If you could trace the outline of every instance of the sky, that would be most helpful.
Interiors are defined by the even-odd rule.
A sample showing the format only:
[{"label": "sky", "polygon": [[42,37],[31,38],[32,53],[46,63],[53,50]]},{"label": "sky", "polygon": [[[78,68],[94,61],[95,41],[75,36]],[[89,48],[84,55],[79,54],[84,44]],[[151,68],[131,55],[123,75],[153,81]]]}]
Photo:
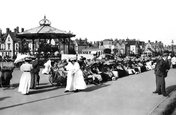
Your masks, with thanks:
[{"label": "sky", "polygon": [[131,39],[135,39],[147,42],[149,40],[154,42],[156,41],[161,41],[166,45],[171,45],[171,41],[174,40],[174,44],[176,44],[176,0],[1,0],[0,3],[0,27],[5,34],[6,28],[10,28],[12,31],[16,27],[23,28],[26,30],[39,26],[39,22],[45,15],[47,19],[51,21],[51,26],[57,28],[61,30],[70,31],[77,36],[72,39],[79,38],[86,38],[90,41],[98,41],[106,39],[124,39],[128,38]]}]

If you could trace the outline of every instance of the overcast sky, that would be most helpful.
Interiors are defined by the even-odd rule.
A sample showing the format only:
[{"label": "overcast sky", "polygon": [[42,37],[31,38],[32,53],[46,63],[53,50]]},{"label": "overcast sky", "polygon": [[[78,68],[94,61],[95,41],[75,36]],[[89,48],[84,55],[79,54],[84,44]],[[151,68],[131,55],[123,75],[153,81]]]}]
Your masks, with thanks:
[{"label": "overcast sky", "polygon": [[24,28],[25,30],[39,26],[39,22],[44,16],[51,21],[51,26],[55,27],[59,29],[72,32],[76,34],[76,38],[86,38],[90,41],[96,41],[105,39],[109,38],[116,39],[127,39],[125,38],[133,39],[133,38],[144,41],[156,41],[154,40],[162,41],[166,45],[170,45],[172,40],[174,40],[174,44],[176,44],[176,0],[0,0],[0,14],[1,12],[0,21],[0,27],[4,33],[7,27],[13,30],[15,27]]}]

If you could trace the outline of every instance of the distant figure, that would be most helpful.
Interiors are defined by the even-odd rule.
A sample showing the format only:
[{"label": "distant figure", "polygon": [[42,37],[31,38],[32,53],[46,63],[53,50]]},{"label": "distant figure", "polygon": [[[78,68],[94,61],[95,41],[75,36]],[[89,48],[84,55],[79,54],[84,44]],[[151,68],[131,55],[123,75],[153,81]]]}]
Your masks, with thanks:
[{"label": "distant figure", "polygon": [[28,58],[26,58],[24,63],[21,65],[20,70],[23,72],[20,79],[20,82],[18,90],[20,92],[23,94],[28,94],[29,92],[30,87],[31,83],[31,71],[33,67],[32,68],[32,64],[30,64],[30,61],[32,61]]},{"label": "distant figure", "polygon": [[51,67],[51,60],[48,60],[44,65],[45,67],[42,72],[42,74],[49,74]]},{"label": "distant figure", "polygon": [[171,60],[172,66],[172,68],[176,68],[176,56],[174,55]]},{"label": "distant figure", "polygon": [[14,67],[13,65],[4,65],[6,66],[1,65],[0,70],[0,82],[1,86],[5,87],[9,87],[10,85],[10,81],[12,78],[12,74]]},{"label": "distant figure", "polygon": [[170,64],[167,58],[168,56],[168,54],[166,53],[164,53],[161,59],[158,60],[156,65],[155,66],[155,70],[154,70],[156,77],[156,90],[152,93],[156,93],[164,95],[162,96],[167,96],[165,89],[165,79],[167,76],[168,71],[170,68]]}]

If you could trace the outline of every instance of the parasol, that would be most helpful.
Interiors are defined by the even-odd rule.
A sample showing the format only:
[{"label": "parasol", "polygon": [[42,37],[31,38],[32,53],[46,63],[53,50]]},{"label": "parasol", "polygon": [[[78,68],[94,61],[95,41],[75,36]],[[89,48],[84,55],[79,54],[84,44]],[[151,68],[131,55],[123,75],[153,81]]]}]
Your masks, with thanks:
[{"label": "parasol", "polygon": [[24,59],[30,57],[28,58],[32,57],[32,56],[24,54],[18,54],[16,59],[15,59],[14,63],[18,63],[24,61]]},{"label": "parasol", "polygon": [[115,64],[114,60],[111,60],[104,62],[104,65],[110,65]]}]

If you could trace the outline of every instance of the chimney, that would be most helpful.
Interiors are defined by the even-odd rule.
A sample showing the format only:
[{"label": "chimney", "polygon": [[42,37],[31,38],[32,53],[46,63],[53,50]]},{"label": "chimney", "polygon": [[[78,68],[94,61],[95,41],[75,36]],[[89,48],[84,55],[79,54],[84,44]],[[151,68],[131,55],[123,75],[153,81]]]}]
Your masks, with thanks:
[{"label": "chimney", "polygon": [[19,33],[19,27],[17,25],[16,29],[16,33]]},{"label": "chimney", "polygon": [[24,32],[24,28],[21,28],[21,32]]},{"label": "chimney", "polygon": [[2,29],[0,27],[0,37],[2,34]]},{"label": "chimney", "polygon": [[6,33],[9,33],[10,29],[8,28],[6,28]]},{"label": "chimney", "polygon": [[17,33],[17,29],[15,27],[14,32]]}]

